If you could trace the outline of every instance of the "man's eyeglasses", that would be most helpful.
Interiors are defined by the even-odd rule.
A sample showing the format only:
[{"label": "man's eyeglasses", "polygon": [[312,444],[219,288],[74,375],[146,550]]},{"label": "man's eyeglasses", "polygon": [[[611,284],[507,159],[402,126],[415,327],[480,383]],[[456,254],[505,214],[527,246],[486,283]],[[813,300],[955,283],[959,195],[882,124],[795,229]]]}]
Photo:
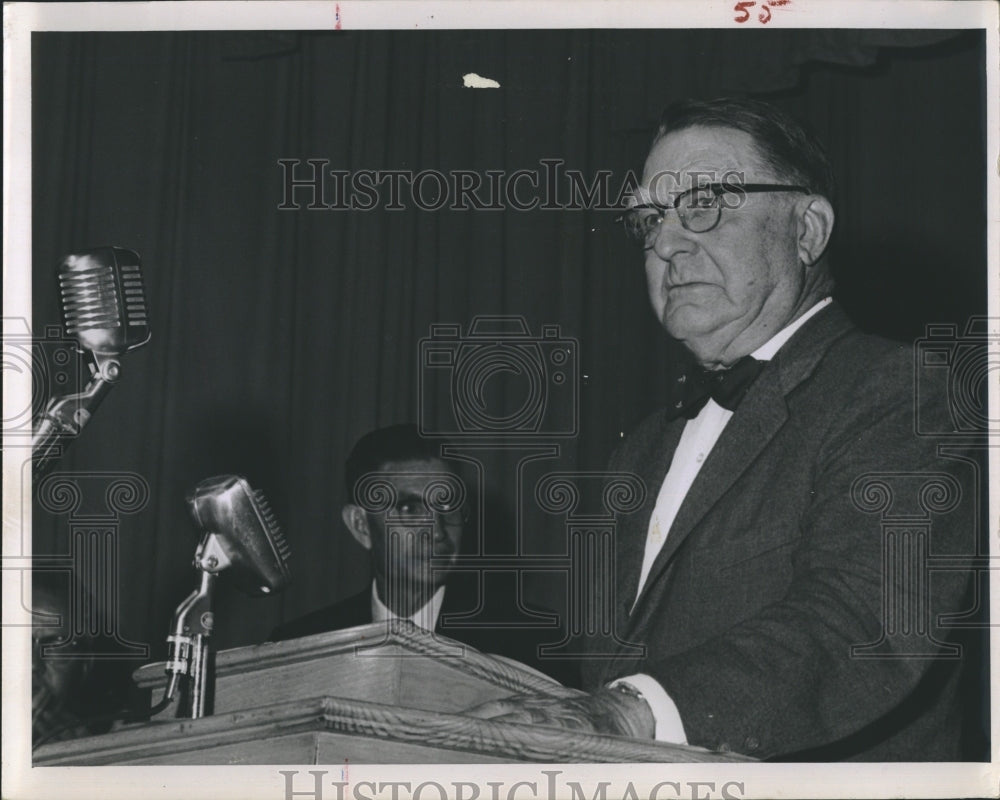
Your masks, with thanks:
[{"label": "man's eyeglasses", "polygon": [[653,246],[665,216],[670,209],[675,210],[684,229],[694,233],[705,233],[716,227],[720,221],[722,208],[735,208],[742,204],[742,199],[730,200],[725,196],[770,192],[792,192],[809,193],[809,188],[799,185],[719,183],[710,183],[694,187],[677,195],[672,204],[666,205],[651,202],[635,205],[615,220],[622,223],[629,238],[642,243],[647,250]]},{"label": "man's eyeglasses", "polygon": [[421,497],[400,497],[394,505],[389,508],[386,518],[391,521],[400,522],[428,522],[436,518],[445,524],[452,525],[469,522],[469,510],[466,504],[456,507],[447,503],[438,504],[432,503],[430,508]]}]

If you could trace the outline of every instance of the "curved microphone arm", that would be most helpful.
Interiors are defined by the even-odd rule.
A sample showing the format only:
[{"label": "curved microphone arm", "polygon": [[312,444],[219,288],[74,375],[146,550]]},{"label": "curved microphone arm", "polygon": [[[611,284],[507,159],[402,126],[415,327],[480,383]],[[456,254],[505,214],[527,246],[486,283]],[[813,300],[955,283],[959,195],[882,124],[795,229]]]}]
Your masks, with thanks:
[{"label": "curved microphone arm", "polygon": [[[90,419],[97,407],[115,384],[120,373],[118,362],[114,360],[114,368],[110,370],[98,369],[82,392],[51,398],[36,424],[32,440],[33,468],[36,480],[47,472],[63,452],[63,448],[71,438],[77,436]],[[114,377],[105,377],[110,373]]]},{"label": "curved microphone arm", "polygon": [[[208,641],[214,627],[214,615],[212,609],[213,586],[218,575],[202,569],[199,586],[176,609],[168,638],[168,654],[165,669],[170,677],[163,700],[156,707],[157,712],[168,706],[172,700],[182,679],[187,677],[189,686],[188,702],[191,718],[199,718],[206,715],[206,689],[208,681]],[[205,548],[203,540],[199,553]]]}]

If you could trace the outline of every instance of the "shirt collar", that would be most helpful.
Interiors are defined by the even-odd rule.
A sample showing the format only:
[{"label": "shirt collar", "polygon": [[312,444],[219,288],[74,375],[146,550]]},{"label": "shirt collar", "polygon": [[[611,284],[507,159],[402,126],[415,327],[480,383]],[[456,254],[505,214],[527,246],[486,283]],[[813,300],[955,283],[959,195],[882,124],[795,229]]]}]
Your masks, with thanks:
[{"label": "shirt collar", "polygon": [[[429,601],[412,615],[406,618],[416,625],[431,631],[436,627],[442,606],[446,586],[440,586]],[[372,622],[384,622],[398,617],[381,600],[378,595],[376,582],[372,580],[371,601]]]},{"label": "shirt collar", "polygon": [[792,322],[781,330],[751,354],[756,360],[766,361],[771,359],[778,351],[806,321],[832,302],[832,297],[828,297],[822,299]]}]

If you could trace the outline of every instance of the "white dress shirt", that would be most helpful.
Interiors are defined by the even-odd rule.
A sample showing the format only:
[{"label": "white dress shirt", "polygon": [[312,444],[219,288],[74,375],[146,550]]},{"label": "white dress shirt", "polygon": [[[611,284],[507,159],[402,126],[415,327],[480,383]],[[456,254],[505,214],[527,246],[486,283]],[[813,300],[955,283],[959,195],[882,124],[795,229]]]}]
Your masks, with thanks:
[{"label": "white dress shirt", "polygon": [[[650,521],[641,571],[635,600],[641,594],[653,562],[660,551],[682,503],[702,466],[733,414],[710,399],[698,415],[687,422],[660,490]],[[611,683],[626,682],[640,692],[650,707],[656,721],[655,739],[685,744],[686,738],[678,709],[661,685],[648,674],[635,674]],[[828,297],[817,303],[750,355],[761,361],[770,360],[792,335],[810,318],[833,301]]]},{"label": "white dress shirt", "polygon": [[[413,614],[407,618],[416,625],[431,631],[435,629],[441,611],[446,586],[440,586],[428,602]],[[376,582],[372,580],[371,603],[372,621],[377,622],[384,622],[400,617],[388,608],[381,600],[378,595]]]}]

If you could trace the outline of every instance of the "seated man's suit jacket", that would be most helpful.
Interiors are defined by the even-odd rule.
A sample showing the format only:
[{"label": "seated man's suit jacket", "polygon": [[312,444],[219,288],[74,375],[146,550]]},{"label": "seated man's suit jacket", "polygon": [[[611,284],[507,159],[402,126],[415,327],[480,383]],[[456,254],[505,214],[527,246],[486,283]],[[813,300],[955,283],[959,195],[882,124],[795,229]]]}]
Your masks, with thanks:
[{"label": "seated man's suit jacket", "polygon": [[[548,619],[535,619],[527,626],[509,621],[517,617],[512,604],[501,607],[500,598],[487,596],[482,602],[482,607],[472,619],[464,620],[456,617],[468,615],[480,606],[477,586],[458,577],[448,583],[435,632],[485,653],[505,656],[546,674],[567,686],[580,687],[579,665],[571,660],[546,658],[538,649],[544,645],[558,644],[564,635],[564,629],[553,612],[536,608],[531,611],[547,615]],[[372,623],[371,602],[371,586],[364,591],[295,619],[276,628],[269,637],[269,641],[280,641]]]},{"label": "seated man's suit jacket", "polygon": [[[722,433],[690,489],[633,608],[650,516],[686,421],[664,412],[648,417],[613,454],[611,470],[638,473],[648,492],[641,510],[619,518],[614,589],[615,635],[591,641],[592,655],[584,664],[584,688],[592,689],[616,677],[645,672],[656,678],[677,705],[690,744],[773,759],[954,760],[960,758],[960,667],[970,659],[913,657],[914,648],[944,653],[933,641],[945,643],[953,632],[938,626],[938,614],[969,609],[969,573],[960,569],[926,573],[905,565],[885,579],[884,553],[904,540],[886,535],[893,517],[910,515],[908,545],[938,555],[975,553],[976,469],[968,461],[937,456],[935,439],[914,435],[914,348],[859,333],[836,303],[806,322],[765,367]],[[907,640],[883,630],[884,603],[902,616],[911,602],[928,634]],[[944,399],[920,387],[921,415],[938,427],[947,425]],[[917,536],[923,518],[930,524],[928,536]]]}]

